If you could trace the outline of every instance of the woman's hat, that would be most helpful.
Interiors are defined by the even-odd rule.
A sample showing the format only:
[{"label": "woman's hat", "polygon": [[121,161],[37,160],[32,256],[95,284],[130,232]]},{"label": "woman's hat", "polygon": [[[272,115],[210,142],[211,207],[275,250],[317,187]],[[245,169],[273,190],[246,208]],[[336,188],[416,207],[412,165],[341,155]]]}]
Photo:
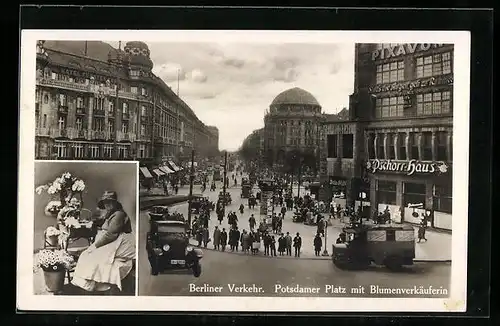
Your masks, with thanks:
[{"label": "woman's hat", "polygon": [[104,202],[107,201],[112,201],[117,202],[117,195],[116,191],[105,191],[104,193],[97,204],[98,208],[102,209],[106,208],[104,206]]}]

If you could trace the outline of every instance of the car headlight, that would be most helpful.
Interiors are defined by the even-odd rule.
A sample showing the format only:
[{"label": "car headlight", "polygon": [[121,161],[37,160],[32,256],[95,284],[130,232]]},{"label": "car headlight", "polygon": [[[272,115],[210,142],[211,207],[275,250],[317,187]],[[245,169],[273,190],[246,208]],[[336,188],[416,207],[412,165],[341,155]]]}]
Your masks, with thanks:
[{"label": "car headlight", "polygon": [[154,248],[153,251],[156,255],[162,255],[163,253],[161,249],[162,248]]},{"label": "car headlight", "polygon": [[188,252],[193,251],[193,247],[189,246],[187,247],[186,248],[187,253]]},{"label": "car headlight", "polygon": [[169,251],[170,247],[168,244],[166,244],[163,246],[163,250],[165,251]]}]

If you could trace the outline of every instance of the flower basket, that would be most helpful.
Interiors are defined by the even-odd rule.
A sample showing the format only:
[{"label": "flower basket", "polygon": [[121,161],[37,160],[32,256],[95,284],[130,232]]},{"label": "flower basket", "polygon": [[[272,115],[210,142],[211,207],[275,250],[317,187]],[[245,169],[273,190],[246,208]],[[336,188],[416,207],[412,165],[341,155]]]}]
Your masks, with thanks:
[{"label": "flower basket", "polygon": [[62,269],[64,270],[54,271],[43,271],[44,273],[44,277],[47,290],[54,293],[61,292],[64,286],[65,274],[66,270]]},{"label": "flower basket", "polygon": [[73,267],[75,262],[73,257],[70,254],[63,250],[51,250],[43,249],[38,252],[35,257],[34,270],[41,269],[43,270],[46,284],[48,291],[53,292],[61,291],[64,284],[64,280],[65,272]]}]

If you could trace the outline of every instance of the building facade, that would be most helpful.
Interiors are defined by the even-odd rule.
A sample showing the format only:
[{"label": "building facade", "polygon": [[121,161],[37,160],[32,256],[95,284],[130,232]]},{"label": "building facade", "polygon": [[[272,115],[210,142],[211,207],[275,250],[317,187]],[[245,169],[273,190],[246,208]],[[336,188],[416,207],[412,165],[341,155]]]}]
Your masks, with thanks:
[{"label": "building facade", "polygon": [[138,160],[142,162],[157,162],[166,157],[174,158],[190,153],[192,149],[196,149],[198,155],[205,156],[214,151],[218,151],[218,131],[216,127],[209,127],[199,120],[191,108],[183,101],[158,77],[152,72],[153,64],[148,46],[142,42],[127,42],[125,47],[111,50],[106,61],[44,48],[44,41],[39,41],[37,45],[35,114],[36,126],[35,157],[39,159],[110,160]]},{"label": "building facade", "polygon": [[[421,223],[423,213],[428,215],[429,226],[451,230],[452,220],[453,105],[453,45],[441,44],[357,44],[355,50],[355,90],[350,99],[350,122],[333,122],[325,127],[326,143],[324,147],[326,152],[324,178],[334,178],[338,175],[350,179],[353,186],[348,189],[348,202],[359,205],[360,194],[365,193],[370,206],[370,214],[374,215],[388,208],[395,222]],[[349,143],[352,138],[352,159],[344,159],[341,147]],[[347,134],[349,140],[343,141]]]},{"label": "building facade", "polygon": [[290,155],[301,153],[306,165],[315,165],[319,154],[321,124],[323,117],[321,106],[312,94],[300,88],[293,88],[285,91],[276,96],[269,107],[269,111],[265,115],[264,120],[263,143],[263,152],[266,163],[271,166],[283,166],[288,161],[294,159]]}]

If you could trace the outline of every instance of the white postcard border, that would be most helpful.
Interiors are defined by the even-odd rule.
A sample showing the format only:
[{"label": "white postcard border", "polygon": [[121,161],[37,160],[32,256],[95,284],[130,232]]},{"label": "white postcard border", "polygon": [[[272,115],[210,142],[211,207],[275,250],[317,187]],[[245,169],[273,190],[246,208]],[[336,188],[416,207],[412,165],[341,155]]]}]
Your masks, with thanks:
[{"label": "white postcard border", "polygon": [[[241,311],[257,312],[261,311],[330,312],[459,312],[466,310],[468,193],[469,126],[470,33],[466,31],[248,31],[169,31],[123,30],[119,31],[99,30],[23,30],[21,37],[20,111],[19,154],[18,238],[17,249],[17,308],[21,310],[92,311]],[[229,297],[152,297],[146,296],[126,297],[42,296],[33,294],[33,250],[34,214],[34,198],[34,152],[35,130],[34,112],[36,61],[36,40],[92,40],[123,41],[140,39],[146,42],[207,42],[211,40],[221,43],[233,42],[288,43],[448,43],[454,43],[454,84],[453,191],[453,213],[451,282],[449,290],[450,297],[446,299],[422,298],[355,298]],[[138,265],[135,273],[138,277]]]}]

